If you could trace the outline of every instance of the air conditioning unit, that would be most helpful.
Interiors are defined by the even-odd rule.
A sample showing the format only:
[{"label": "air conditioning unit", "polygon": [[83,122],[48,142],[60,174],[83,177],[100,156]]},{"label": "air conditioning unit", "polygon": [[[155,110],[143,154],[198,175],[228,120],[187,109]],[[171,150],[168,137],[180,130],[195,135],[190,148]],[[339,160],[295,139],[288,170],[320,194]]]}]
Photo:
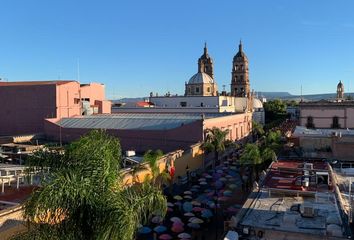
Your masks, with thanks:
[{"label": "air conditioning unit", "polygon": [[307,205],[302,204],[300,208],[300,212],[303,217],[313,218],[315,215],[315,210],[312,205]]},{"label": "air conditioning unit", "polygon": [[305,163],[304,165],[304,169],[309,170],[313,170],[313,163]]},{"label": "air conditioning unit", "polygon": [[136,155],[135,151],[131,150],[129,150],[125,152],[126,157],[131,157]]}]

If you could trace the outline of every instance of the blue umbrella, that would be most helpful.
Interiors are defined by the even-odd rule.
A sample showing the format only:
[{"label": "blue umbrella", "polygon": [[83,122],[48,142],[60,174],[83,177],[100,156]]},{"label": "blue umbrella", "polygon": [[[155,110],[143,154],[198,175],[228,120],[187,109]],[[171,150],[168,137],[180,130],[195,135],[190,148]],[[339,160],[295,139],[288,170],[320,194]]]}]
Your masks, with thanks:
[{"label": "blue umbrella", "polygon": [[189,212],[192,211],[193,207],[192,203],[190,202],[185,202],[183,205],[183,209],[185,212]]},{"label": "blue umbrella", "polygon": [[166,231],[168,229],[164,226],[160,226],[162,225],[155,227],[153,230],[158,233],[161,233]]},{"label": "blue umbrella", "polygon": [[222,182],[218,180],[218,181],[215,182],[215,187],[218,189],[222,188],[223,184]]},{"label": "blue umbrella", "polygon": [[143,227],[139,229],[138,232],[138,233],[143,234],[147,234],[151,232],[152,231],[151,228],[147,227]]},{"label": "blue umbrella", "polygon": [[200,225],[196,223],[188,223],[187,226],[193,229],[199,229],[200,227]]},{"label": "blue umbrella", "polygon": [[209,218],[213,216],[213,214],[209,209],[205,209],[204,211],[203,209],[201,216],[205,218]]}]

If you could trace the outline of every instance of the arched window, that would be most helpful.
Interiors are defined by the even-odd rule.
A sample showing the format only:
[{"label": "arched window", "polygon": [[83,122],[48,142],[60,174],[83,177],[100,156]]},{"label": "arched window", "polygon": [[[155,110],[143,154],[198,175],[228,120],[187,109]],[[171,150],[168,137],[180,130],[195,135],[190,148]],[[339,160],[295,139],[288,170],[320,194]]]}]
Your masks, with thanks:
[{"label": "arched window", "polygon": [[196,87],[195,90],[196,93],[199,93],[199,87]]},{"label": "arched window", "polygon": [[207,90],[207,92],[210,92],[210,87],[208,87]]}]

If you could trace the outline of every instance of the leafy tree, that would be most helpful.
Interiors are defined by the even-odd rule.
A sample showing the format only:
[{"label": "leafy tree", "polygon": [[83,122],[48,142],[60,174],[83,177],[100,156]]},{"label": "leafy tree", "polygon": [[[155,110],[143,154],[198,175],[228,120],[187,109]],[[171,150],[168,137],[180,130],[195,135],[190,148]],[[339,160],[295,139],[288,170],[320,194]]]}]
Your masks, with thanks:
[{"label": "leafy tree", "polygon": [[41,162],[52,168],[47,179],[43,181],[42,187],[35,191],[25,205],[24,214],[31,226],[28,232],[18,236],[14,239],[21,239],[84,240],[98,239],[103,240],[113,239],[128,240],[133,239],[139,223],[143,223],[151,216],[152,212],[158,211],[162,213],[166,211],[166,199],[159,189],[148,183],[125,188],[121,183],[119,172],[121,157],[121,149],[118,139],[107,135],[104,131],[93,131],[69,145],[66,149],[65,154],[56,155],[57,159],[50,161],[38,158],[34,161],[30,161],[30,165]]},{"label": "leafy tree", "polygon": [[219,153],[224,152],[226,148],[225,143],[226,145],[227,141],[226,138],[229,133],[229,130],[222,130],[218,128],[214,127],[211,129],[206,129],[205,134],[205,139],[203,145],[204,150],[208,152],[214,152],[215,156],[213,163],[213,169],[215,169],[216,161],[217,161],[219,157]]},{"label": "leafy tree", "polygon": [[265,142],[265,146],[271,148],[273,151],[278,152],[280,148],[281,137],[281,133],[278,129],[277,131],[269,131],[267,135],[266,136]]},{"label": "leafy tree", "polygon": [[252,176],[253,175],[257,176],[256,177],[256,181],[260,180],[259,179],[258,168],[259,170],[259,165],[262,164],[263,160],[261,156],[260,150],[257,144],[251,144],[249,143],[245,145],[244,152],[243,152],[240,158],[240,161],[241,165],[248,165],[252,166],[253,172]]},{"label": "leafy tree", "polygon": [[151,173],[151,182],[158,187],[161,187],[162,182],[167,182],[170,177],[170,175],[165,171],[160,172],[159,161],[162,156],[163,156],[163,152],[161,150],[151,151],[153,150],[149,150],[144,154],[143,159],[143,163],[148,163]]},{"label": "leafy tree", "polygon": [[253,135],[257,137],[258,138],[264,135],[265,133],[265,132],[262,125],[254,121],[252,121],[252,131]]}]

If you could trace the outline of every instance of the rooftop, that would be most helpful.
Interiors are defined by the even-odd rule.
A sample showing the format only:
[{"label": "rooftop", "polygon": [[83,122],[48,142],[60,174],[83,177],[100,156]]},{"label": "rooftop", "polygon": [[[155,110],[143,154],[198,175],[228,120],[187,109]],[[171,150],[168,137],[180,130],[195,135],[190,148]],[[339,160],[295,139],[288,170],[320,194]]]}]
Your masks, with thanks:
[{"label": "rooftop", "polygon": [[151,130],[158,130],[171,129],[179,127],[186,124],[189,124],[198,120],[202,120],[203,116],[206,119],[220,117],[225,116],[230,114],[222,113],[214,113],[198,114],[190,113],[192,114],[182,113],[178,114],[176,113],[172,114],[162,113],[121,113],[117,114],[108,114],[85,116],[66,118],[61,119],[58,123],[61,127],[68,128],[88,128],[92,129],[96,128],[107,129],[119,129],[126,130],[130,129]]},{"label": "rooftop", "polygon": [[57,81],[59,80],[54,80],[52,81],[26,81],[8,82],[1,82],[0,80],[0,87],[3,86],[22,86],[39,85],[60,85],[65,84],[71,82],[77,82],[74,80],[63,80]]},{"label": "rooftop", "polygon": [[[257,198],[250,209],[242,220],[241,224],[245,226],[254,227],[265,229],[278,230],[284,232],[302,233],[312,235],[317,235],[320,239],[324,239],[324,236],[330,236],[343,237],[342,227],[342,223],[335,197],[333,193],[317,194],[316,197],[302,196],[297,197],[293,196],[282,196],[273,194],[270,196],[268,191],[262,189]],[[301,206],[313,209],[313,217],[306,217],[301,214]]]},{"label": "rooftop", "polygon": [[348,129],[309,129],[305,127],[300,126],[296,126],[296,127],[292,136],[295,137],[305,136],[316,137],[326,137],[332,136],[337,134],[339,137],[339,135],[344,136],[354,136],[354,130]]}]

